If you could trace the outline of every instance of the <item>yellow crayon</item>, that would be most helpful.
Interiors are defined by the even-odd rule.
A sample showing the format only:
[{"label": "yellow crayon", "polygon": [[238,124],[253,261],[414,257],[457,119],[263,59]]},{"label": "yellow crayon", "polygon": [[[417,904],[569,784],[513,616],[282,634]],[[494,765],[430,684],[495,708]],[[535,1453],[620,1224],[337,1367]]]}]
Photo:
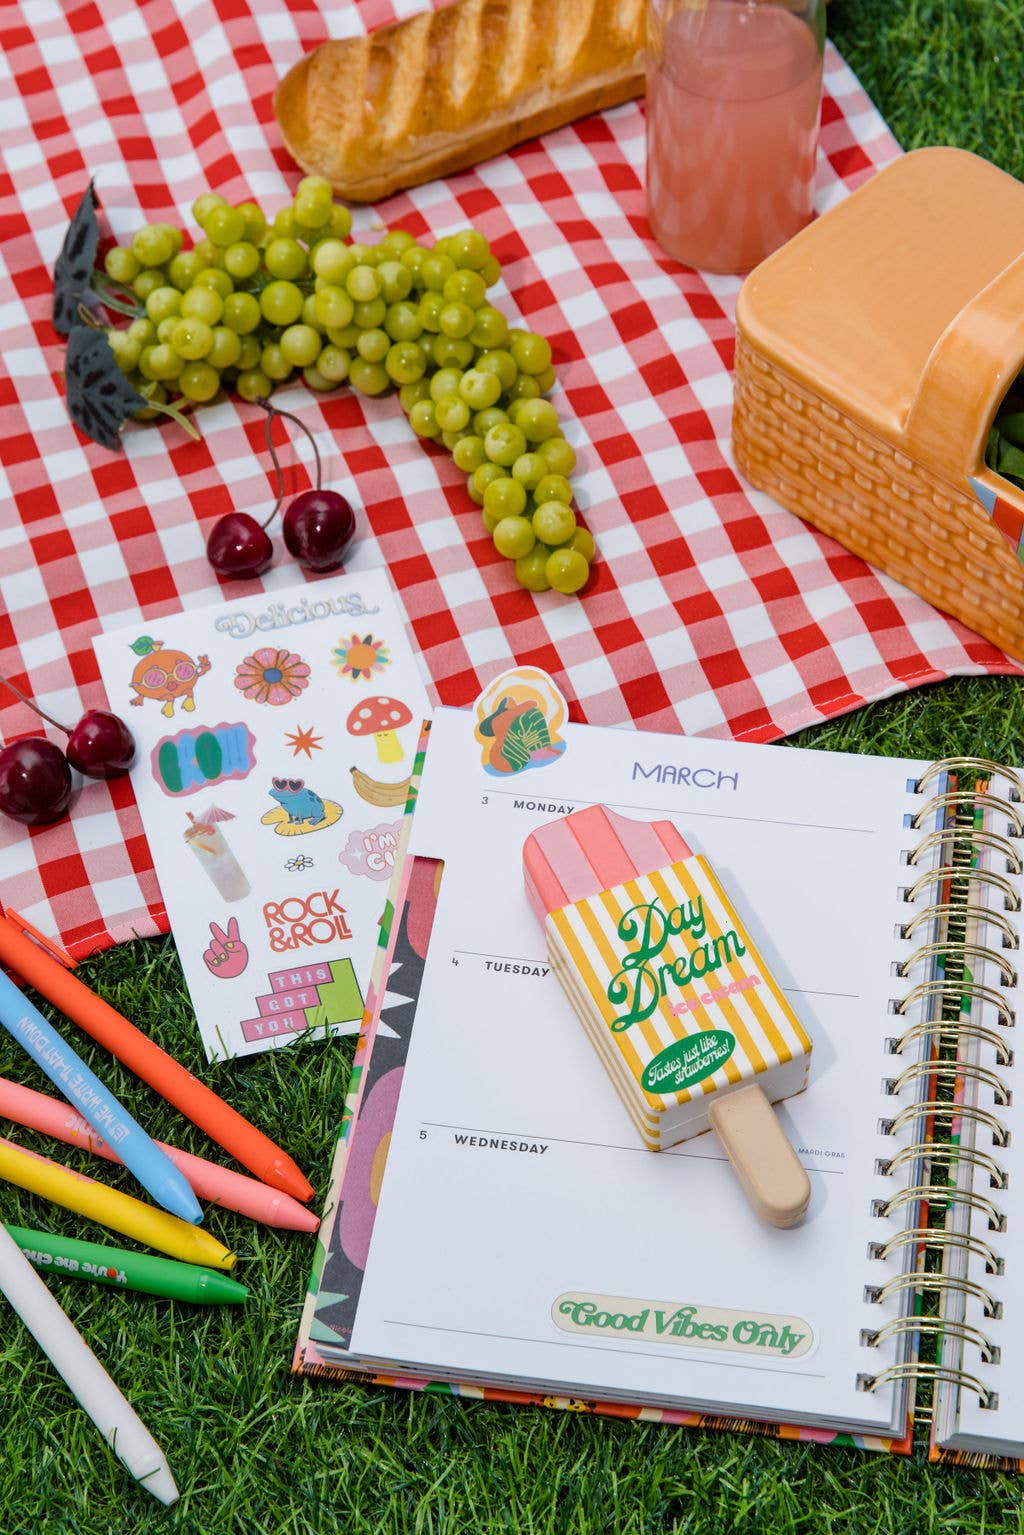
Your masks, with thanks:
[{"label": "yellow crayon", "polygon": [[207,1232],[172,1215],[0,1138],[0,1179],[7,1181],[180,1260],[225,1271],[234,1267],[237,1257]]}]

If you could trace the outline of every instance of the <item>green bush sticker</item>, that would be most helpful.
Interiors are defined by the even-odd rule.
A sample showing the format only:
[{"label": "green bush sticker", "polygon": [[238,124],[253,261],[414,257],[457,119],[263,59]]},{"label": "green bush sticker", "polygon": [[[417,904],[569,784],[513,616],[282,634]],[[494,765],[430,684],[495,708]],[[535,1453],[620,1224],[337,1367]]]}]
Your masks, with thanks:
[{"label": "green bush sticker", "polygon": [[731,1057],[736,1045],[736,1039],[727,1029],[705,1031],[677,1041],[654,1056],[644,1069],[641,1078],[641,1085],[647,1092],[664,1095],[680,1091],[700,1082],[720,1068]]}]

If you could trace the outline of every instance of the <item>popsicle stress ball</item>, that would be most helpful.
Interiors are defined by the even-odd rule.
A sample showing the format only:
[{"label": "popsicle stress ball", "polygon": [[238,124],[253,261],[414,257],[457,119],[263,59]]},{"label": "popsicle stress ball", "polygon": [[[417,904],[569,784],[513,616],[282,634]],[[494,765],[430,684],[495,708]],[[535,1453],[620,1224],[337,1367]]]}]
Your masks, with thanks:
[{"label": "popsicle stress ball", "polygon": [[694,855],[671,822],[639,823],[598,805],[541,826],[523,845],[527,895],[545,932],[551,965],[646,1147],[658,1151],[713,1127],[752,1205],[763,1218],[777,1227],[795,1225],[805,1213],[810,1195],[809,1180],[770,1105],[805,1087],[812,1045],[705,858]]}]

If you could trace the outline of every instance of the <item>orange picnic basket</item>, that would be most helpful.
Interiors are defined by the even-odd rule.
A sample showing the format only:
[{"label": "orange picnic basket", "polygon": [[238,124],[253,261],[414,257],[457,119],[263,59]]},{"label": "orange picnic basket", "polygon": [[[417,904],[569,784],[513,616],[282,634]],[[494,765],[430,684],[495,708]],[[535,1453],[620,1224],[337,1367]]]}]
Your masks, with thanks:
[{"label": "orange picnic basket", "polygon": [[738,299],[733,440],[737,466],[753,485],[1014,656],[1024,661],[1023,492],[984,465],[985,444],[997,409],[1024,362],[1024,185],[974,154],[937,147],[907,154],[812,224],[749,274]]}]

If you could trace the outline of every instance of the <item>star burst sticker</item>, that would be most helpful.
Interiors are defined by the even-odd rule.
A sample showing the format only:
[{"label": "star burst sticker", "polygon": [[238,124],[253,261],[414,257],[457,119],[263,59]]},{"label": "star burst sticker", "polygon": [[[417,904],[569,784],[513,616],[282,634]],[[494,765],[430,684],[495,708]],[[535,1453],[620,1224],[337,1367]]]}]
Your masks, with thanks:
[{"label": "star burst sticker", "polygon": [[322,738],[316,735],[312,728],[305,730],[299,727],[294,733],[286,733],[286,740],[292,747],[294,757],[304,752],[311,760],[313,751],[322,749]]}]

